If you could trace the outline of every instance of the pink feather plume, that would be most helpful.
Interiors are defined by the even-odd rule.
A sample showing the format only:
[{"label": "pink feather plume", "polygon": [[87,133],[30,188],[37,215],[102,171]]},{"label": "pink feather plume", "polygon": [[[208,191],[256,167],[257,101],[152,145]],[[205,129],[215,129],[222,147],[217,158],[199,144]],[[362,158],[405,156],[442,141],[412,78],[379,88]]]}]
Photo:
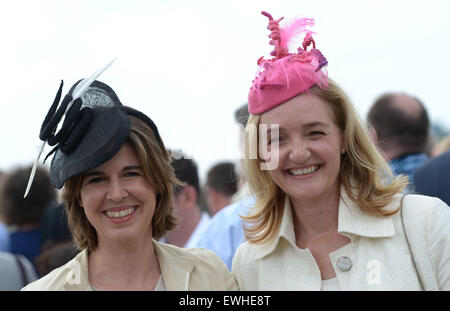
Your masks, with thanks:
[{"label": "pink feather plume", "polygon": [[307,31],[307,27],[314,26],[314,18],[299,18],[285,24],[282,28],[280,26],[280,36],[281,38],[280,43],[280,47],[283,49],[289,50],[289,44],[297,38],[301,34]]},{"label": "pink feather plume", "polygon": [[280,34],[281,40],[279,41],[281,49],[289,50],[289,44],[295,40],[299,35],[308,31],[306,27],[314,26],[314,18],[299,18],[287,23],[280,28]]}]

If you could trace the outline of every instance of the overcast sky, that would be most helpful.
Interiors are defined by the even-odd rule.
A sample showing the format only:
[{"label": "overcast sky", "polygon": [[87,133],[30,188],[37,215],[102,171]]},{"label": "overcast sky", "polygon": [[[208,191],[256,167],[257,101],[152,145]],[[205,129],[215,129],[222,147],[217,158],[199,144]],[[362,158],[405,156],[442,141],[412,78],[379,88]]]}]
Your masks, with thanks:
[{"label": "overcast sky", "polygon": [[0,60],[1,112],[0,119],[2,146],[0,157],[0,170],[33,163],[41,144],[38,137],[41,124],[54,98],[61,79],[65,82],[64,95],[78,79],[85,77],[117,56],[116,62],[98,79],[112,86],[123,103],[143,111],[154,120],[167,147],[182,150],[197,161],[202,179],[210,166],[220,160],[238,159],[238,129],[233,116],[235,110],[246,101],[249,88],[257,70],[256,60],[262,56],[268,57],[272,48],[268,44],[267,18],[259,14],[264,9],[276,18],[309,17],[315,18],[316,45],[329,60],[328,75],[342,86],[363,118],[372,102],[383,92],[394,91],[407,92],[420,98],[425,104],[433,121],[450,128],[449,72],[450,68],[450,0],[406,1],[400,0],[280,1],[212,1],[156,1],[93,1],[0,1]]}]

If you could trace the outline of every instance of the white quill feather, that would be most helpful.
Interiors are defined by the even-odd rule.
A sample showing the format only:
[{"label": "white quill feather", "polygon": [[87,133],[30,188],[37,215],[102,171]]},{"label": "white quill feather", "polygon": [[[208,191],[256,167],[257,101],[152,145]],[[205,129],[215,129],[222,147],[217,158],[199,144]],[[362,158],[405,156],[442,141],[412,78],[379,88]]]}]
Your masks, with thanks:
[{"label": "white quill feather", "polygon": [[66,111],[67,112],[73,104],[73,103],[77,98],[81,97],[86,90],[103,72],[110,67],[115,60],[114,58],[112,61],[102,68],[101,68],[95,72],[89,77],[82,80],[74,89],[72,93],[72,98],[73,98],[69,104],[68,105]]},{"label": "white quill feather", "polygon": [[24,196],[25,199],[31,187],[32,181],[34,180],[34,176],[36,171],[39,160],[45,146],[45,143],[47,142],[44,141],[41,148],[37,158],[36,159],[32,168],[30,176],[26,189]]},{"label": "white quill feather", "polygon": [[[83,95],[83,94],[92,83],[107,69],[112,65],[116,58],[111,61],[105,66],[99,69],[95,72],[89,77],[82,80],[74,89],[72,93],[72,99],[70,103],[69,103],[65,112],[69,110],[75,100]],[[39,161],[41,155],[45,147],[46,141],[44,141],[41,148],[39,153],[34,163],[27,186],[24,196],[25,199],[27,196],[32,184]]]}]

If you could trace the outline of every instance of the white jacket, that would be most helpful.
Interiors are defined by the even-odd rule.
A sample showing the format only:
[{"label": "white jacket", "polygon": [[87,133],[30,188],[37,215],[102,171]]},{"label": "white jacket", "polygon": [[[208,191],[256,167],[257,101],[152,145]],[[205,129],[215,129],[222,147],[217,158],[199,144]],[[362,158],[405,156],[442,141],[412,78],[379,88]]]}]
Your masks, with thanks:
[{"label": "white jacket", "polygon": [[[338,232],[351,239],[350,243],[328,254],[335,271],[340,290],[421,290],[409,247],[406,241],[399,212],[389,217],[374,217],[363,212],[349,199],[344,190],[341,190],[341,199],[339,203],[338,222]],[[233,260],[232,271],[236,278],[240,290],[321,290],[321,273],[309,249],[301,249],[296,247],[291,206],[287,197],[279,232],[271,242],[259,245],[246,242],[239,247]],[[424,248],[416,254],[417,260],[425,258],[431,262],[431,274],[425,275],[425,283],[432,284],[431,280],[437,280],[433,289],[450,290],[450,210],[447,204],[436,198],[417,195],[408,195],[403,202],[404,206],[416,212],[411,216],[416,217],[415,228],[407,228],[412,232],[425,232],[420,238]],[[401,195],[399,193],[386,208],[395,209],[399,207]],[[350,270],[342,269],[342,257],[349,257],[351,264]],[[410,243],[415,244],[413,239],[409,237]]]}]

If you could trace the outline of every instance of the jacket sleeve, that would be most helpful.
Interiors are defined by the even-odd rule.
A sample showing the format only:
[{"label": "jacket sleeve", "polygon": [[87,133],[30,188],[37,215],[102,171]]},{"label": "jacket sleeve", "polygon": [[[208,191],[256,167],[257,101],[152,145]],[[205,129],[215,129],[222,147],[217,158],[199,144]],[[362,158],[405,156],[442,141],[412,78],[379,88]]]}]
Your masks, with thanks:
[{"label": "jacket sleeve", "polygon": [[223,276],[224,280],[224,285],[223,283],[224,289],[222,290],[229,291],[238,291],[239,289],[234,276],[229,270],[226,264],[221,260],[219,256],[212,252],[210,252],[211,260],[213,262],[215,262],[214,265],[216,267],[218,275]]},{"label": "jacket sleeve", "polygon": [[217,254],[210,250],[199,248],[188,249],[191,254],[195,254],[196,258],[196,267],[192,276],[192,285],[191,290],[234,291],[240,290],[239,289],[233,274],[229,270],[226,265]]},{"label": "jacket sleeve", "polygon": [[212,252],[211,251],[212,260],[216,262],[215,266],[217,269],[217,273],[224,276],[224,290],[227,291],[238,291],[239,289],[234,276],[229,270],[226,264],[221,260],[219,256]]},{"label": "jacket sleeve", "polygon": [[239,291],[239,286],[238,288],[237,282],[233,274],[231,273],[230,272],[226,266],[225,267],[226,271],[225,286],[225,290],[230,291]]},{"label": "jacket sleeve", "polygon": [[441,200],[435,199],[435,204],[434,208],[430,209],[426,220],[427,224],[427,242],[429,246],[429,252],[434,271],[435,271],[438,284],[440,290],[449,291],[450,289],[450,211],[450,207]]},{"label": "jacket sleeve", "polygon": [[232,261],[232,272],[237,283],[238,288],[241,290],[246,290],[243,288],[243,284],[241,282],[241,276],[240,272],[241,270],[240,263],[240,259],[242,255],[242,245],[244,244],[241,244],[236,251]]}]

